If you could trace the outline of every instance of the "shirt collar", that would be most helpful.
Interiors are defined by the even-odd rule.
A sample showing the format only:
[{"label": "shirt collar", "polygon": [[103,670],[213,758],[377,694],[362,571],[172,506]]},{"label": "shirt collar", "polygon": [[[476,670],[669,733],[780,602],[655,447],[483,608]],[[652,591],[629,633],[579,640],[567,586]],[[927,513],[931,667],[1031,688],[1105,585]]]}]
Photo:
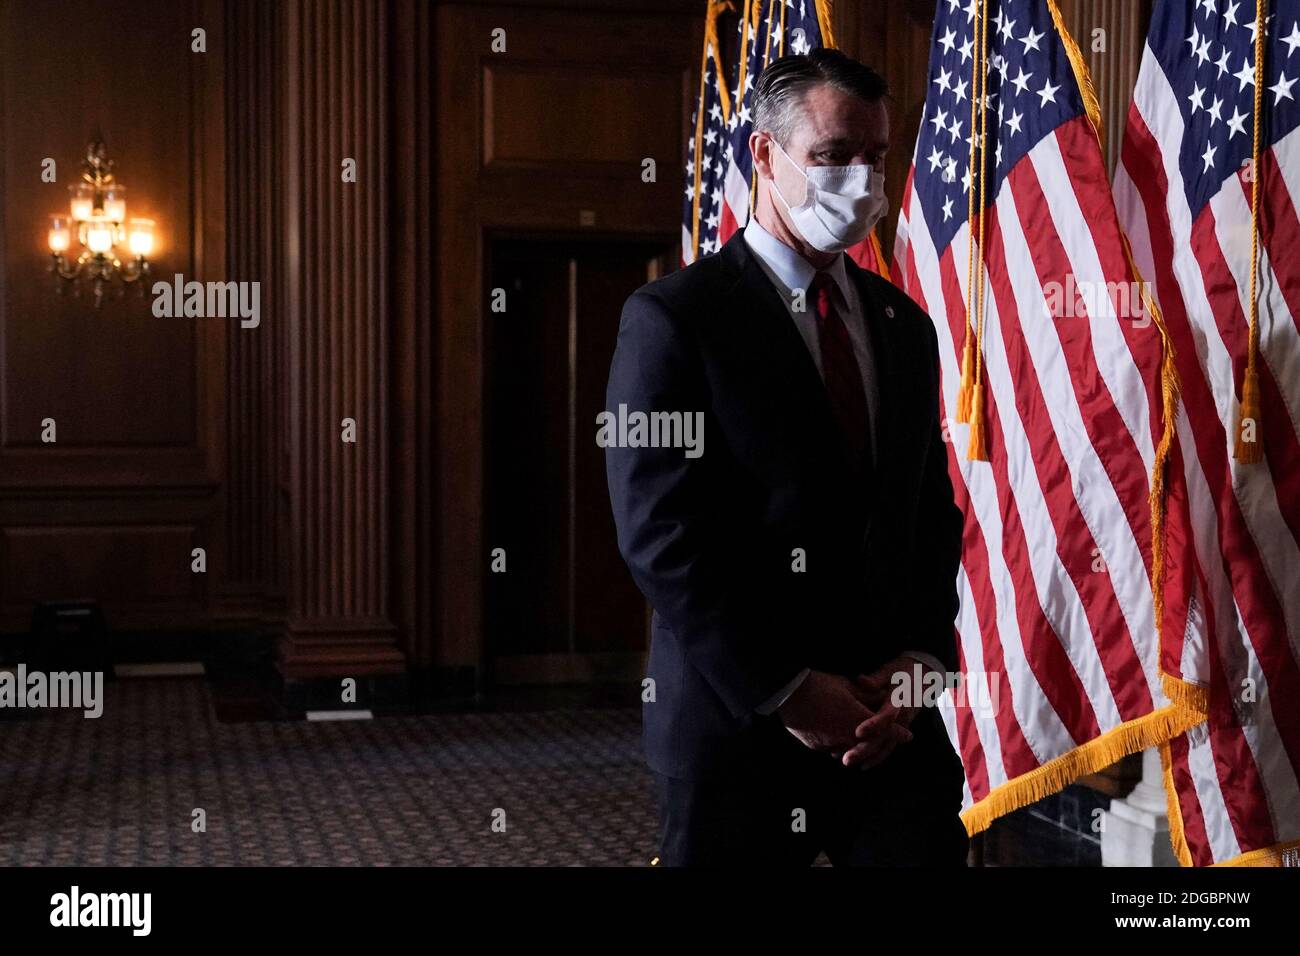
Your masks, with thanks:
[{"label": "shirt collar", "polygon": [[[769,272],[782,283],[788,291],[808,289],[818,270],[795,250],[785,244],[760,225],[756,217],[752,216],[744,230],[744,239],[754,254],[766,265]],[[831,277],[845,302],[850,302],[850,282],[845,265],[845,255],[839,254],[825,270]]]}]

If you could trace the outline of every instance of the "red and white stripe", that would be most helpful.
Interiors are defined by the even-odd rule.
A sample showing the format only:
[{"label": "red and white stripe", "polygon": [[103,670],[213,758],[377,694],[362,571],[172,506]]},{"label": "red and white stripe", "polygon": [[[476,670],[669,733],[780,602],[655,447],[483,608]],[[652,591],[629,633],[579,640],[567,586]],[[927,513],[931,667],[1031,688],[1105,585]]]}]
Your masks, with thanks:
[{"label": "red and white stripe", "polygon": [[[1300,130],[1285,136],[1262,159],[1260,191],[1270,227],[1262,234],[1260,323],[1262,463],[1242,465],[1232,457],[1239,377],[1246,360],[1250,310],[1248,298],[1251,242],[1250,183],[1233,176],[1193,221],[1177,164],[1184,124],[1167,77],[1146,47],[1115,180],[1115,199],[1139,268],[1153,287],[1176,353],[1182,400],[1177,418],[1179,453],[1170,477],[1185,500],[1170,510],[1171,535],[1184,549],[1170,559],[1181,562],[1194,589],[1191,609],[1177,617],[1166,616],[1163,667],[1173,675],[1210,689],[1210,722],[1170,742],[1166,755],[1186,843],[1187,862],[1203,865],[1269,855],[1270,849],[1300,841],[1300,434],[1300,255],[1300,219]],[[1244,689],[1253,691],[1254,702],[1242,699]]]},{"label": "red and white stripe", "polygon": [[734,157],[730,155],[729,163],[725,178],[725,187],[718,236],[719,249],[739,229],[744,228],[748,221],[750,187]]},{"label": "red and white stripe", "polygon": [[[1027,781],[1045,777],[1059,787],[1077,749],[1121,728],[1134,728],[1168,705],[1160,687],[1150,574],[1152,558],[1148,479],[1160,430],[1159,329],[1127,314],[1117,299],[1099,294],[1095,313],[1053,318],[1048,307],[1048,283],[1130,283],[1130,276],[1099,145],[1086,116],[1068,121],[1033,147],[1003,181],[986,218],[984,362],[990,462],[967,460],[967,428],[948,417],[950,475],[966,520],[957,627],[964,671],[978,681],[999,681],[1000,705],[992,714],[942,701],[945,721],[966,767],[968,810],[991,797],[1027,804],[1036,791]],[[937,250],[909,178],[895,242],[894,279],[927,310],[939,334],[944,415],[955,410],[965,332],[968,230],[964,227],[946,248]]]}]

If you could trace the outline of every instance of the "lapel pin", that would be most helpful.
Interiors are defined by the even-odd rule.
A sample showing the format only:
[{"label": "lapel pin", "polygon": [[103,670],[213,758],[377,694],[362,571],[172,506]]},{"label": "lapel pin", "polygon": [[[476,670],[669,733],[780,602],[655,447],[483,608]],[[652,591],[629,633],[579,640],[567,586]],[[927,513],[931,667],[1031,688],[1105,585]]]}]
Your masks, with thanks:
[{"label": "lapel pin", "polygon": [[892,319],[895,314],[892,306],[885,306],[885,312],[886,316]]}]

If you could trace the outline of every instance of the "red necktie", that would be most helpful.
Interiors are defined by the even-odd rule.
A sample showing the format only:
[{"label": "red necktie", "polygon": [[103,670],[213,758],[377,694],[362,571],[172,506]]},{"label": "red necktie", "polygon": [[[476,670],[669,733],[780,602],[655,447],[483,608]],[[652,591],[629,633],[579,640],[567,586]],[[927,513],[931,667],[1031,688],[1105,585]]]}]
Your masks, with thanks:
[{"label": "red necktie", "polygon": [[861,371],[847,327],[835,306],[833,298],[834,283],[828,272],[818,271],[809,289],[814,297],[823,379],[828,392],[834,417],[844,437],[854,468],[865,466],[869,450],[869,423],[866,399]]}]

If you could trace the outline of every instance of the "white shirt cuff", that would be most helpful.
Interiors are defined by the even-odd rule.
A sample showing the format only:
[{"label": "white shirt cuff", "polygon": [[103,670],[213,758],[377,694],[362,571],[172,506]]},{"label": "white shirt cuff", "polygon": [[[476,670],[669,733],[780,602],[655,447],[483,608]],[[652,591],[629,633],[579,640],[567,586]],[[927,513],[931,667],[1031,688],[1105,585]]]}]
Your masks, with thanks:
[{"label": "white shirt cuff", "polygon": [[931,655],[924,652],[916,651],[904,651],[901,655],[911,658],[920,662],[928,668],[941,674],[945,674],[945,669],[942,663],[938,659]]},{"label": "white shirt cuff", "polygon": [[786,685],[775,695],[762,703],[756,710],[761,715],[769,715],[776,711],[801,685],[810,673],[809,669],[805,667],[791,682]]}]

